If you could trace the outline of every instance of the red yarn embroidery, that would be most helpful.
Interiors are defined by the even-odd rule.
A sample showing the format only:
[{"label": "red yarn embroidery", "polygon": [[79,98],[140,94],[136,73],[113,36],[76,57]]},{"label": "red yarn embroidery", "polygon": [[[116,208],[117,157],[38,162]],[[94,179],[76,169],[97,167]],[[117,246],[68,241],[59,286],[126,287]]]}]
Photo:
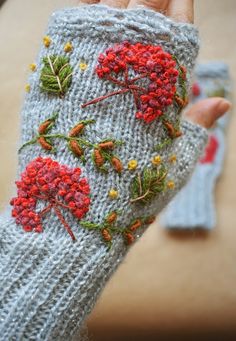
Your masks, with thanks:
[{"label": "red yarn embroidery", "polygon": [[[104,54],[100,54],[96,71],[98,77],[103,78],[121,87],[121,89],[92,100],[82,105],[83,108],[89,105],[94,104],[107,98],[116,95],[131,92],[134,98],[137,110],[136,117],[143,120],[148,124],[163,114],[165,109],[173,103],[176,92],[176,85],[178,76],[181,76],[181,83],[183,84],[186,77],[186,70],[183,66],[179,65],[175,57],[163,50],[161,46],[145,45],[140,43],[132,44],[128,42],[124,42],[107,49]],[[150,80],[147,87],[146,79]],[[176,67],[177,63],[180,70],[179,72]],[[132,73],[134,78],[129,78]],[[119,74],[123,74],[121,78]]]},{"label": "red yarn embroidery", "polygon": [[192,86],[192,94],[194,97],[198,97],[201,93],[201,89],[199,84],[196,82],[194,82]]},{"label": "red yarn embroidery", "polygon": [[[67,209],[78,219],[83,218],[89,209],[90,199],[87,195],[91,192],[86,178],[81,178],[81,168],[76,168],[72,169],[55,161],[50,158],[45,158],[39,157],[30,162],[21,176],[21,181],[16,181],[17,189],[17,197],[12,199],[10,203],[13,205],[12,216],[16,218],[16,223],[22,225],[24,231],[28,231],[43,232],[42,219],[45,214],[53,209],[55,213],[73,240],[76,239],[70,227],[65,220],[61,212],[60,208]],[[47,204],[41,211],[37,212],[36,207],[39,200]]]},{"label": "red yarn embroidery", "polygon": [[200,163],[204,164],[209,163],[213,163],[215,159],[216,153],[219,147],[219,143],[217,138],[213,135],[211,135],[209,139],[209,141],[205,149],[205,155],[200,159]]}]

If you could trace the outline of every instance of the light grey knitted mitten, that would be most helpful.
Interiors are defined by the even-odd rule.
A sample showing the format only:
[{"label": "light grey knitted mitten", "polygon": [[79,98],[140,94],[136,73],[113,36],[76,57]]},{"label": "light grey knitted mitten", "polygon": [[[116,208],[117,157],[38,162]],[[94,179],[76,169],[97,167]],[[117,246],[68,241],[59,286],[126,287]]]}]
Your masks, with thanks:
[{"label": "light grey knitted mitten", "polygon": [[0,307],[1,315],[0,340],[70,340],[93,307],[100,292],[134,240],[143,233],[146,227],[187,181],[207,141],[207,133],[205,129],[187,122],[180,122],[180,111],[186,103],[188,82],[198,49],[198,39],[196,30],[192,25],[175,23],[161,14],[141,8],[133,10],[119,10],[96,5],[58,11],[52,15],[37,61],[31,65],[32,72],[22,113],[22,143],[19,152],[19,170],[16,197],[12,199],[12,217],[7,213],[1,218],[0,245],[1,272],[0,277]]},{"label": "light grey knitted mitten", "polygon": [[[209,141],[204,152],[189,182],[168,205],[164,212],[160,216],[161,223],[165,228],[184,229],[191,229],[196,228],[211,229],[215,227],[216,223],[216,218],[214,198],[214,194],[216,182],[222,171],[225,153],[225,137],[227,125],[229,118],[229,113],[218,120],[216,125],[211,129]],[[222,62],[209,62],[197,65],[195,74],[196,80],[192,87],[193,97],[193,102],[209,97],[217,96],[229,98],[230,94],[230,79],[228,66]]]}]

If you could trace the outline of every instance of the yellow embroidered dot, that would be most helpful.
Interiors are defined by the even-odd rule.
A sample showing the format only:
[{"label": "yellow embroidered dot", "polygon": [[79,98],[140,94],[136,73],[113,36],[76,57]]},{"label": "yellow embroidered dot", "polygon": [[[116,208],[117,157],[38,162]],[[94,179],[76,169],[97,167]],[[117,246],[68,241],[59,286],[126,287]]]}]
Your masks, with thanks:
[{"label": "yellow embroidered dot", "polygon": [[132,171],[133,170],[135,170],[137,168],[138,164],[137,160],[130,160],[128,163],[128,169]]},{"label": "yellow embroidered dot", "polygon": [[51,42],[51,38],[48,36],[44,36],[43,40],[44,46],[48,48],[50,46]]},{"label": "yellow embroidered dot", "polygon": [[159,155],[157,155],[153,157],[152,160],[151,159],[153,165],[159,165],[160,164],[162,160],[161,161],[161,156]]},{"label": "yellow embroidered dot", "polygon": [[29,68],[33,73],[35,71],[37,67],[35,63],[31,63],[29,66]]},{"label": "yellow embroidered dot", "polygon": [[64,47],[64,51],[67,52],[67,53],[72,51],[73,47],[71,43],[69,42],[67,42]]},{"label": "yellow embroidered dot", "polygon": [[79,64],[79,68],[83,71],[86,70],[88,65],[86,63],[82,62]]},{"label": "yellow embroidered dot", "polygon": [[170,180],[172,181],[168,181],[167,186],[169,189],[174,189],[175,188],[175,184],[174,181]]},{"label": "yellow embroidered dot", "polygon": [[31,85],[27,84],[25,86],[25,90],[26,92],[30,92],[31,87],[29,86]]},{"label": "yellow embroidered dot", "polygon": [[174,154],[170,156],[169,160],[171,163],[175,163],[177,159],[177,156]]},{"label": "yellow embroidered dot", "polygon": [[118,195],[118,191],[114,189],[111,189],[108,194],[110,199],[117,199]]}]

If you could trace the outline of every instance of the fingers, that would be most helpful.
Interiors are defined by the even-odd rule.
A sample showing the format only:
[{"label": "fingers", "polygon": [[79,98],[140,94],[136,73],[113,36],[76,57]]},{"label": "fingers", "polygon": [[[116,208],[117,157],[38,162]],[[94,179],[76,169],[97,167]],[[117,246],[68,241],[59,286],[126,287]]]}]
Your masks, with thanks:
[{"label": "fingers", "polygon": [[165,12],[167,5],[169,1],[165,0],[130,0],[129,3],[128,8],[134,8],[141,5],[154,10],[157,11],[161,12]]},{"label": "fingers", "polygon": [[209,128],[213,126],[217,119],[224,115],[230,109],[231,105],[232,104],[228,101],[219,97],[220,98],[216,97],[214,98],[210,98],[200,101],[192,106],[186,113],[185,116],[187,119],[193,123],[198,124],[206,128]]},{"label": "fingers", "polygon": [[175,21],[182,22],[193,23],[194,17],[194,11],[193,0],[170,0],[168,8],[168,16],[172,17]]},{"label": "fingers", "polygon": [[96,4],[100,2],[100,0],[80,0],[79,3],[79,5],[84,5],[89,4],[87,5]]},{"label": "fingers", "polygon": [[122,8],[127,8],[129,1],[130,0],[101,0],[100,3],[102,5],[107,5],[111,7]]}]

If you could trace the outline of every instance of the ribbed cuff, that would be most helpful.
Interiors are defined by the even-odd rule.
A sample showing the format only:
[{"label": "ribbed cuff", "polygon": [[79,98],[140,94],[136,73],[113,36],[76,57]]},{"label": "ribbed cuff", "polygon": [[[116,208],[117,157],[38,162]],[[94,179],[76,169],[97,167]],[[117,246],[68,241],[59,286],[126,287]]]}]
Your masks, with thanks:
[{"label": "ribbed cuff", "polygon": [[[63,237],[54,239],[50,238],[48,233],[39,234],[33,233],[21,233],[11,247],[2,265],[0,279],[0,310],[1,314],[0,321],[0,340],[70,340],[75,332],[79,330],[86,317],[93,307],[100,292],[108,278],[115,269],[123,256],[126,249],[121,240],[117,239],[110,250],[90,232],[81,230],[77,236],[77,240],[74,244],[67,235]],[[6,230],[12,234],[20,229],[9,219],[3,223]],[[1,230],[1,238],[5,247],[8,242],[2,236],[6,231]]]}]

